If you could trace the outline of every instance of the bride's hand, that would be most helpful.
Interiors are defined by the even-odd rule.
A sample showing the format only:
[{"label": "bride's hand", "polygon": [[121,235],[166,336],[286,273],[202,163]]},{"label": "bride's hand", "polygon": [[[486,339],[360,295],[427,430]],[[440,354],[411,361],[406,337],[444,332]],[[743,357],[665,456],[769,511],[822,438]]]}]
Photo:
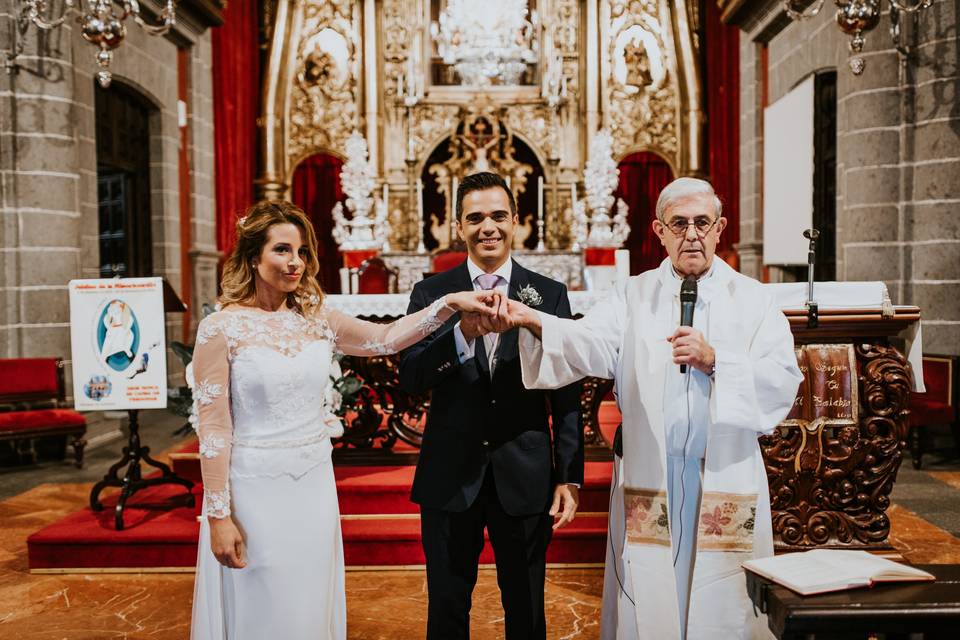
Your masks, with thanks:
[{"label": "bride's hand", "polygon": [[502,298],[501,294],[494,290],[483,290],[481,291],[465,291],[447,294],[444,300],[448,306],[462,313],[476,313],[482,316],[495,317],[501,304]]},{"label": "bride's hand", "polygon": [[213,553],[220,564],[229,568],[243,569],[246,565],[245,545],[242,535],[231,517],[221,518],[208,518],[211,534],[211,546]]}]

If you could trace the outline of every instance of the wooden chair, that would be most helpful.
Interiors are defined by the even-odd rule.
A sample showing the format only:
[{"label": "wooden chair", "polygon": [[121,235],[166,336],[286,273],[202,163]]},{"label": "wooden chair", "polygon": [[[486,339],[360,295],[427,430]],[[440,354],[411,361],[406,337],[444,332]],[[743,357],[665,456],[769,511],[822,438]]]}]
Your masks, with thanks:
[{"label": "wooden chair", "polygon": [[913,393],[910,397],[910,448],[913,467],[920,470],[925,446],[930,437],[925,432],[927,426],[938,425],[950,425],[954,440],[955,446],[960,446],[960,427],[958,423],[957,403],[958,383],[956,372],[957,356],[944,356],[924,355],[923,360],[923,375],[926,393]]},{"label": "wooden chair", "polygon": [[11,441],[18,462],[33,463],[36,459],[36,440],[63,437],[71,438],[70,443],[72,447],[77,468],[82,468],[85,443],[86,422],[83,415],[71,409],[59,407],[65,398],[63,362],[60,358],[34,358],[30,359],[0,359],[0,441]]},{"label": "wooden chair", "polygon": [[380,294],[397,293],[398,271],[389,267],[381,258],[375,257],[364,260],[358,270],[358,294]]}]

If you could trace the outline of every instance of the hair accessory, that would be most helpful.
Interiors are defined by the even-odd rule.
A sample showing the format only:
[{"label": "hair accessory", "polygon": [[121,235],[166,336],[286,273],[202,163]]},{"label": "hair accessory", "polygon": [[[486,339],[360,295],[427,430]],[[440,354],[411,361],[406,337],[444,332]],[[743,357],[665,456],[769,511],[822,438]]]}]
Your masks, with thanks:
[{"label": "hair accessory", "polygon": [[247,218],[247,216],[243,216],[238,219],[238,223],[241,227],[242,226],[244,225]]}]

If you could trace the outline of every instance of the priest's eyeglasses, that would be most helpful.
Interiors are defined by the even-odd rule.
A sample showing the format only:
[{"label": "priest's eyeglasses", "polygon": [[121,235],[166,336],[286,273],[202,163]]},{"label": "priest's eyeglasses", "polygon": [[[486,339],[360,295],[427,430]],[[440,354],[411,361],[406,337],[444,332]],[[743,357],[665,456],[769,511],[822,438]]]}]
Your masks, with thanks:
[{"label": "priest's eyeglasses", "polygon": [[719,217],[711,221],[709,217],[698,217],[690,219],[678,217],[672,219],[668,222],[663,223],[675,236],[682,237],[686,235],[689,226],[693,226],[697,235],[703,238],[714,227],[719,219]]}]

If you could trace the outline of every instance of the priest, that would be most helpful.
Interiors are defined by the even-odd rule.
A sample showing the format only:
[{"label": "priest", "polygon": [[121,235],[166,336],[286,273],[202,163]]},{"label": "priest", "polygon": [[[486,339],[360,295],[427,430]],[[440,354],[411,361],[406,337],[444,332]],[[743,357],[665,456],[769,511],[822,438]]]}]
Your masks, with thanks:
[{"label": "priest", "polygon": [[[751,608],[740,563],[748,559],[773,555],[772,531],[767,481],[757,437],[771,432],[788,413],[801,379],[787,319],[757,281],[738,273],[713,254],[726,224],[719,200],[709,182],[682,177],[669,184],[659,196],[653,230],[670,255],[658,268],[630,278],[580,320],[559,319],[511,300],[496,322],[519,327],[523,381],[528,388],[557,388],[587,376],[615,379],[615,393],[623,418],[621,452],[615,457],[601,627],[603,639],[700,639],[768,637],[764,622]],[[684,280],[687,311],[682,314],[681,291]]]}]

